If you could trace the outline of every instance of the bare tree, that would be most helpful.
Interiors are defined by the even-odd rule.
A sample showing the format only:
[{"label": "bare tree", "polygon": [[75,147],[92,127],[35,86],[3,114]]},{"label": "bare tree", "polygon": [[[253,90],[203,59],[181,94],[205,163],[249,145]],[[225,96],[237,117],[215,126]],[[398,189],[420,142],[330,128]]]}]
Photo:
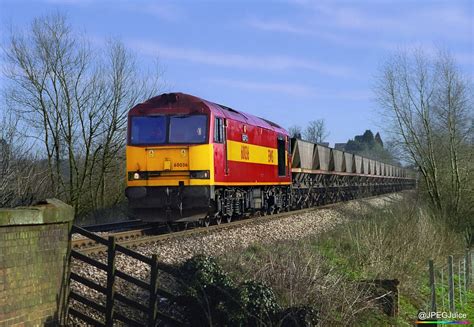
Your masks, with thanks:
[{"label": "bare tree", "polygon": [[377,98],[384,111],[384,118],[390,125],[390,129],[398,147],[410,161],[418,167],[431,202],[440,213],[457,215],[463,202],[472,203],[472,185],[469,181],[472,176],[473,169],[472,162],[474,153],[472,145],[472,130],[473,106],[469,81],[462,75],[449,55],[441,52],[435,58],[431,58],[419,50],[408,53],[400,53],[387,61],[382,69],[376,88]]},{"label": "bare tree", "polygon": [[48,196],[47,187],[45,181],[47,176],[46,171],[37,161],[35,153],[30,149],[35,146],[19,133],[19,123],[12,114],[8,112],[4,112],[0,119],[0,207],[12,207],[20,205],[29,205],[40,198],[37,195]]},{"label": "bare tree", "polygon": [[110,184],[119,182],[123,185],[122,169],[123,161],[127,110],[135,104],[155,94],[158,89],[160,74],[141,72],[133,55],[119,41],[109,41],[104,48],[93,49],[86,38],[73,32],[65,17],[60,14],[35,19],[26,31],[13,31],[4,49],[6,64],[5,75],[9,81],[4,90],[4,97],[30,130],[29,136],[41,142],[48,168],[50,182],[54,195],[63,199],[74,206],[78,212],[110,205],[117,200],[117,195],[107,196],[107,191],[115,188]]},{"label": "bare tree", "polygon": [[325,141],[329,135],[324,119],[317,119],[319,120],[314,120],[309,122],[304,132],[304,139],[308,141],[317,143],[321,143]]},{"label": "bare tree", "polygon": [[288,127],[288,130],[290,137],[295,138],[299,138],[301,139],[303,132],[301,126],[295,125]]}]

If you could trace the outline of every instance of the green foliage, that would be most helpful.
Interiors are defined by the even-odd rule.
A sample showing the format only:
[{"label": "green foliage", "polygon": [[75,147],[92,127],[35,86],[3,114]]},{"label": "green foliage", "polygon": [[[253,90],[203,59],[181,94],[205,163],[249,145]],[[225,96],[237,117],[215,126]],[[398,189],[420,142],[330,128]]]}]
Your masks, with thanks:
[{"label": "green foliage", "polygon": [[252,325],[258,324],[261,321],[271,321],[276,314],[280,309],[277,303],[275,295],[272,289],[263,283],[255,281],[246,281],[241,286],[240,297],[241,295],[241,302],[245,307],[245,309],[249,316],[248,322]]},{"label": "green foliage", "polygon": [[[283,326],[311,326],[310,319],[316,317],[320,324],[324,326],[346,325],[357,326],[411,326],[416,318],[418,310],[425,309],[430,298],[428,284],[427,259],[432,258],[437,262],[445,262],[448,255],[463,251],[463,243],[460,236],[435,219],[423,203],[418,201],[414,193],[410,192],[403,198],[387,204],[382,208],[367,207],[368,209],[352,213],[353,219],[323,234],[301,240],[282,242],[278,244],[252,246],[239,253],[230,253],[219,260],[236,280],[244,281],[250,278],[261,281],[272,287],[279,302],[293,308],[280,313],[279,324]],[[399,317],[389,317],[369,298],[380,295],[378,288],[368,287],[365,281],[375,279],[396,279],[400,281],[399,290]],[[469,305],[465,306],[464,311],[471,312]],[[470,295],[472,304],[474,298]]]},{"label": "green foliage", "polygon": [[245,318],[240,301],[240,294],[233,282],[222,269],[213,258],[204,256],[197,256],[183,263],[179,270],[182,281],[182,296],[178,298],[177,302],[185,308],[184,314],[187,319],[189,325],[196,326],[214,325],[225,326],[238,326]]},{"label": "green foliage", "polygon": [[237,285],[222,268],[214,258],[205,256],[196,256],[184,263],[179,269],[182,282],[181,287],[181,296],[176,299],[176,303],[185,309],[183,314],[189,326],[255,326],[272,325],[276,323],[281,315],[282,310],[278,304],[273,290],[262,282],[249,280]]},{"label": "green foliage", "polygon": [[355,244],[351,243],[346,239],[342,238],[340,244],[339,242],[336,246],[333,239],[324,239],[320,240],[314,240],[314,249],[323,255],[327,260],[330,266],[337,270],[337,271],[351,280],[355,280],[364,278],[363,273],[358,264],[359,264],[354,256],[346,256],[340,255],[340,252],[346,253],[350,253],[354,251]]},{"label": "green foliage", "polygon": [[346,145],[345,148],[346,151],[360,155],[377,160],[385,161],[389,163],[398,164],[395,160],[392,155],[388,150],[384,148],[384,144],[378,131],[375,136],[375,138],[371,130],[367,130],[361,135],[356,135],[353,140],[349,140]]},{"label": "green foliage", "polygon": [[205,288],[212,286],[217,286],[226,289],[231,288],[234,286],[232,281],[213,258],[201,255],[192,258],[184,263],[180,270],[183,278],[187,282],[192,284],[188,285],[195,289],[198,286]]},{"label": "green foliage", "polygon": [[299,306],[295,307],[289,308],[282,312],[280,316],[279,322],[279,326],[284,327],[315,326],[319,321],[319,313],[314,307],[308,306]]}]

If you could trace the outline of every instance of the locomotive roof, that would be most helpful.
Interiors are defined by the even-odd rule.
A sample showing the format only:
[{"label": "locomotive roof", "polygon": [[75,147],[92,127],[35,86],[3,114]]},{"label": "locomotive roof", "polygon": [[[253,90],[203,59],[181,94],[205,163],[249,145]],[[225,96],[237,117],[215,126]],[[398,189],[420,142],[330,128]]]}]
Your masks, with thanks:
[{"label": "locomotive roof", "polygon": [[160,108],[170,108],[187,107],[199,110],[203,105],[210,111],[216,115],[242,122],[247,124],[264,128],[286,135],[289,133],[283,128],[277,124],[265,119],[246,113],[209,101],[184,93],[167,93],[149,99],[142,103],[137,105],[131,109],[129,113],[130,115],[139,114],[144,114],[145,112]]}]

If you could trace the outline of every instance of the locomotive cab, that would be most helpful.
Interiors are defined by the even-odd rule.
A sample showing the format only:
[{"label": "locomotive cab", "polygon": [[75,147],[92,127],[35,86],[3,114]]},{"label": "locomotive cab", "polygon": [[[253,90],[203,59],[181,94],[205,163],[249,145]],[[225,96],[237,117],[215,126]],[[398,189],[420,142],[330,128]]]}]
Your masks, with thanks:
[{"label": "locomotive cab", "polygon": [[182,105],[177,101],[163,101],[163,99],[152,99],[138,106],[129,111],[128,127],[127,162],[127,184],[126,195],[129,201],[130,216],[153,221],[173,221],[186,220],[198,215],[204,215],[208,210],[210,191],[210,183],[212,179],[212,165],[213,151],[210,142],[210,112],[198,103]]},{"label": "locomotive cab", "polygon": [[156,97],[136,106],[129,111],[128,120],[127,165],[127,184],[126,195],[128,199],[131,217],[149,221],[192,221],[222,217],[230,218],[251,210],[267,210],[274,206],[282,207],[288,200],[289,185],[291,184],[290,155],[288,150],[289,140],[287,132],[279,126],[269,121],[220,105],[192,96],[180,93],[170,93]]}]

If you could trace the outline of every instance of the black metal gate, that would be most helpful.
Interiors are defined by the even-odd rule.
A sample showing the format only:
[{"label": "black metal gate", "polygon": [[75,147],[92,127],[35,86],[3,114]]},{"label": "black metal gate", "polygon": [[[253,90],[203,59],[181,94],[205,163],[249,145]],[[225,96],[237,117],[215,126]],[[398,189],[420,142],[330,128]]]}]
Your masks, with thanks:
[{"label": "black metal gate", "polygon": [[[158,287],[158,275],[160,270],[173,276],[175,272],[173,267],[158,262],[156,255],[148,257],[117,244],[112,236],[106,239],[73,225],[72,233],[80,234],[100,244],[107,246],[107,264],[101,262],[75,250],[71,250],[71,257],[106,272],[107,276],[106,287],[74,272],[70,271],[70,281],[74,281],[105,295],[106,299],[105,304],[87,297],[72,290],[69,293],[69,315],[94,326],[113,326],[115,322],[122,322],[129,326],[156,326],[160,321],[169,326],[182,325],[179,320],[159,310],[158,305],[160,299],[165,299],[172,302],[175,296],[168,292]],[[115,261],[117,252],[129,256],[150,266],[150,277],[149,283],[116,269]],[[149,292],[148,306],[117,292],[115,284],[118,277],[127,282]],[[117,309],[118,302],[124,305],[139,311],[146,317],[146,321],[137,321],[132,318],[128,317]],[[70,300],[78,301],[83,307],[88,307],[102,314],[102,319],[97,319],[75,308],[71,307]]]}]

